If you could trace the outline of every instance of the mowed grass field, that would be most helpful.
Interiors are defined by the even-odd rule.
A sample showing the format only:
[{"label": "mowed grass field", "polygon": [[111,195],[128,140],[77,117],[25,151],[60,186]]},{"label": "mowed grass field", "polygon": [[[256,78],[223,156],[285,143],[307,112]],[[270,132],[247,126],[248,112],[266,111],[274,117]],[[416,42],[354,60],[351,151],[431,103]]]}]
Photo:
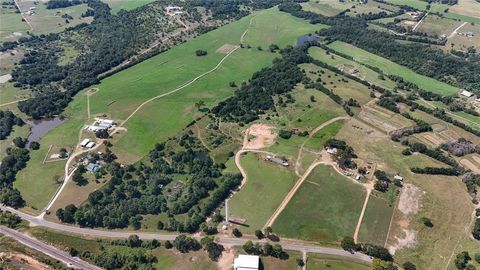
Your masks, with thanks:
[{"label": "mowed grass field", "polygon": [[398,10],[398,7],[381,3],[375,2],[360,3],[359,1],[349,0],[344,1],[330,0],[314,0],[302,4],[303,9],[309,11],[317,13],[326,16],[334,16],[343,11],[350,10],[345,13],[350,16],[356,16],[362,14],[385,12],[389,13],[389,12]]},{"label": "mowed grass field", "polygon": [[382,246],[384,245],[386,240],[394,207],[390,206],[384,194],[373,192],[370,197],[367,206],[362,222],[359,233],[359,241],[362,242],[370,243]]},{"label": "mowed grass field", "polygon": [[[20,13],[16,13],[16,10],[12,4],[7,6],[0,6],[0,42],[8,41],[17,40],[20,36],[13,35],[14,31],[22,34],[22,35],[26,35],[26,33],[30,28],[26,22],[22,21],[22,17]],[[13,0],[8,2],[13,4]]]},{"label": "mowed grass field", "polygon": [[[87,4],[76,5],[64,8],[52,9],[47,9],[46,4],[41,1],[19,0],[19,6],[23,12],[27,12],[32,7],[36,8],[34,9],[35,14],[30,16],[27,15],[26,18],[31,25],[33,29],[31,32],[38,35],[52,33],[57,33],[62,31],[68,27],[73,27],[81,23],[90,23],[93,19],[93,17],[81,17],[81,14],[86,12],[88,8]],[[69,19],[67,23],[65,18],[60,17],[65,14],[70,15],[74,19]]]},{"label": "mowed grass field", "polygon": [[234,194],[229,203],[231,216],[246,219],[245,223],[249,226],[240,226],[241,232],[252,233],[257,229],[261,229],[282,201],[295,182],[297,178],[293,172],[288,169],[264,160],[262,156],[252,153],[248,153],[241,157],[241,164],[246,171],[248,180],[238,193]]},{"label": "mowed grass field", "polygon": [[[152,97],[166,93],[187,82],[199,75],[215,67],[225,55],[215,51],[226,44],[238,45],[241,36],[249,27],[253,27],[245,38],[245,42],[262,45],[265,49],[273,42],[281,45],[288,41],[293,45],[297,37],[314,31],[318,27],[281,12],[276,7],[247,17],[203,35],[105,79],[97,86],[99,90],[90,97],[90,105],[91,117],[104,114],[120,122],[124,119],[142,103]],[[150,103],[140,109],[125,125],[128,131],[115,135],[113,141],[114,145],[113,150],[119,158],[120,162],[135,162],[147,154],[154,144],[176,134],[198,115],[194,104],[201,100],[210,106],[233,94],[233,89],[227,85],[231,81],[239,82],[248,80],[253,73],[264,67],[271,65],[272,60],[280,55],[264,50],[260,51],[253,47],[237,50],[215,71],[176,93]],[[42,163],[50,145],[72,148],[79,142],[79,132],[83,125],[88,124],[86,90],[76,94],[74,99],[66,110],[67,121],[47,134],[40,142],[41,146],[40,150],[32,152],[27,167],[18,174],[15,186],[20,190],[28,205],[39,210],[46,205],[58,187],[57,178],[63,176],[64,162]],[[253,16],[258,20],[262,15],[275,22],[270,24],[271,31],[278,29],[275,25],[283,27],[288,26],[292,29],[304,29],[304,34],[300,31],[277,31],[269,36],[268,40],[262,40],[262,36],[256,31],[266,31],[266,26],[255,30],[255,21],[249,22]],[[207,50],[208,55],[204,57],[194,56],[197,49]]]},{"label": "mowed grass field", "polygon": [[277,219],[273,225],[273,230],[282,236],[312,241],[316,241],[323,244],[338,245],[341,240],[344,236],[353,236],[355,228],[359,218],[366,191],[359,185],[339,174],[331,167],[323,165],[319,165],[312,172]]},{"label": "mowed grass field", "polygon": [[378,78],[379,74],[367,67],[361,64],[356,62],[342,57],[331,53],[327,55],[327,51],[319,47],[311,47],[309,50],[309,54],[314,58],[335,67],[339,68],[345,72],[348,72],[352,69],[357,67],[358,71],[355,75],[362,79],[369,81],[369,82],[387,89],[393,89],[395,86],[395,82],[385,77],[384,81]]},{"label": "mowed grass field", "polygon": [[455,87],[428,77],[418,74],[406,67],[397,64],[389,60],[366,51],[346,43],[337,41],[327,45],[331,48],[336,51],[352,56],[357,61],[371,65],[381,69],[388,75],[397,75],[402,77],[406,80],[416,84],[421,88],[432,92],[444,95],[454,94],[459,90]]},{"label": "mowed grass field", "polygon": [[131,10],[155,1],[156,0],[104,0],[103,2],[107,3],[110,6],[112,13],[119,13],[117,12],[123,9],[126,10]]}]

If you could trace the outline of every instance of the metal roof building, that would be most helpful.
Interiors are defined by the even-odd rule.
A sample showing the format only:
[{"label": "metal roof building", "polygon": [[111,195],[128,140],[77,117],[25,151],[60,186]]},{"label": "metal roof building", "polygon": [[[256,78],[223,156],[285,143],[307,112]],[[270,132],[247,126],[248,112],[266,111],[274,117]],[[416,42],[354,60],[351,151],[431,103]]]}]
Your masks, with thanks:
[{"label": "metal roof building", "polygon": [[238,257],[234,259],[234,270],[258,270],[259,268],[259,256],[251,255],[238,255]]}]

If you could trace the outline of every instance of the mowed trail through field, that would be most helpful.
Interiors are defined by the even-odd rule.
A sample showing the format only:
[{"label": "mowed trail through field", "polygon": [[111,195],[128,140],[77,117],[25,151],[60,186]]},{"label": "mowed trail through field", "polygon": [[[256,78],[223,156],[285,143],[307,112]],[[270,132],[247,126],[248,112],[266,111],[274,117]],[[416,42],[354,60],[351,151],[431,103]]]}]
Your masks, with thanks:
[{"label": "mowed trail through field", "polygon": [[[151,102],[158,99],[175,93],[187,87],[195,82],[211,73],[215,72],[222,64],[227,58],[240,48],[240,46],[234,46],[232,50],[225,55],[217,64],[215,67],[182,84],[176,88],[170,91],[156,96],[149,99],[142,103],[122,122],[116,127],[110,131],[110,134],[114,134],[123,127],[128,120],[132,117],[146,105]],[[69,169],[70,165],[74,160],[77,157],[81,155],[95,150],[102,145],[103,141],[104,140],[100,140],[100,142],[97,142],[96,146],[90,149],[83,150],[76,148],[77,152],[71,154],[65,165],[64,170],[64,180],[62,184],[59,188],[43,211],[38,217],[43,219],[46,212],[53,205],[60,195],[61,193],[68,183],[70,178],[73,176],[75,169],[69,174]],[[241,43],[245,35],[248,30],[248,28],[241,34]],[[89,96],[87,96],[88,102],[88,114],[90,118],[90,111]],[[251,19],[249,27],[252,21]]]}]

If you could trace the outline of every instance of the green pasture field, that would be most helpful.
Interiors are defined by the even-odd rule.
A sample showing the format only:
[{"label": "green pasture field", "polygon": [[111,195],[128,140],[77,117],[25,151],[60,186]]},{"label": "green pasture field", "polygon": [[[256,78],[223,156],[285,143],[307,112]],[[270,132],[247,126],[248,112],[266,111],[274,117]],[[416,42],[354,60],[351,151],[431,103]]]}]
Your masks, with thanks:
[{"label": "green pasture field", "polygon": [[394,207],[390,206],[386,198],[386,194],[380,193],[374,191],[371,195],[369,199],[362,223],[360,228],[359,235],[359,242],[363,242],[375,244],[380,246],[384,245],[386,240]]},{"label": "green pasture field", "polygon": [[309,11],[320,14],[326,16],[334,16],[343,11],[343,9],[338,9],[333,7],[328,3],[324,3],[327,1],[318,2],[320,1],[311,1],[309,2],[301,3],[303,10]]},{"label": "green pasture field", "polygon": [[[22,11],[24,12],[28,11],[30,7],[35,7],[35,14],[27,17],[28,22],[32,25],[33,33],[38,35],[43,34],[62,32],[65,28],[72,27],[81,23],[90,23],[93,19],[93,17],[81,17],[81,14],[86,12],[88,8],[87,4],[76,5],[64,8],[52,9],[47,9],[45,4],[40,1],[20,1],[19,4]],[[67,24],[65,19],[60,16],[67,14],[73,17]]]},{"label": "green pasture field", "polygon": [[336,172],[333,168],[323,165],[319,165],[312,172],[277,219],[273,225],[273,230],[282,236],[293,238],[319,242],[323,244],[338,245],[341,240],[344,236],[353,236],[354,231],[359,218],[366,192],[361,186],[354,183],[350,180]]},{"label": "green pasture field", "polygon": [[[63,250],[66,250],[71,247],[79,251],[80,255],[84,251],[88,251],[96,255],[101,253],[102,249],[106,252],[117,252],[121,254],[125,254],[136,250],[125,246],[116,246],[109,244],[110,240],[108,239],[94,239],[65,234],[38,227],[29,229],[29,233],[38,239],[51,244]],[[207,269],[218,269],[217,264],[209,259],[206,252],[202,250],[194,252],[184,253],[175,252],[175,249],[169,250],[165,249],[162,242],[161,246],[151,251],[158,261],[155,266],[156,269],[162,270],[173,269],[184,270]]]},{"label": "green pasture field", "polygon": [[242,232],[249,233],[253,233],[256,229],[261,229],[282,201],[293,185],[297,177],[293,172],[288,169],[264,160],[262,156],[251,153],[248,153],[241,157],[241,164],[247,173],[248,180],[238,193],[234,195],[229,204],[230,208],[230,212],[232,216],[246,219],[247,226],[240,226],[239,228]]},{"label": "green pasture field", "polygon": [[340,130],[344,124],[344,121],[340,120],[339,120],[328,125],[316,133],[310,138],[309,138],[305,144],[305,147],[311,149],[315,151],[319,151],[322,150],[325,143],[328,139],[335,137],[335,136]]},{"label": "green pasture field", "polygon": [[429,77],[418,74],[406,67],[397,64],[389,60],[366,51],[346,43],[336,41],[328,45],[328,46],[336,51],[352,56],[357,61],[364,63],[368,63],[369,65],[377,67],[381,69],[387,74],[397,75],[401,76],[406,80],[417,84],[420,88],[443,95],[453,94],[459,91],[457,88]]},{"label": "green pasture field", "polygon": [[342,257],[331,256],[319,254],[308,254],[307,265],[307,269],[312,270],[367,270],[372,268],[364,262],[359,261],[347,260]]},{"label": "green pasture field", "polygon": [[[283,31],[279,32],[276,40],[272,34],[263,44],[260,35],[255,34],[255,29],[250,32],[255,35],[245,38],[266,47],[272,42],[282,44],[282,40],[287,40],[294,44],[297,37],[313,31],[317,27],[279,11],[273,8],[245,18],[205,34],[105,79],[97,86],[100,90],[90,96],[90,109],[92,116],[105,115],[121,122],[143,102],[153,97],[170,91],[216,66],[225,55],[214,51],[225,44],[239,44],[242,33],[250,26],[250,17],[255,16],[257,20],[264,15],[279,25],[289,25],[294,29],[303,28],[306,32]],[[217,70],[178,92],[167,97],[153,101],[140,109],[124,126],[129,130],[113,136],[114,150],[120,161],[135,162],[148,153],[154,144],[176,134],[199,114],[194,105],[201,100],[210,106],[231,95],[234,90],[227,84],[233,80],[238,84],[250,78],[251,74],[266,66],[271,65],[272,60],[279,55],[266,50],[260,51],[254,48],[235,51]],[[41,149],[33,152],[26,168],[19,173],[15,185],[20,190],[28,205],[40,209],[45,206],[58,187],[55,178],[63,175],[64,162],[41,164],[50,144],[72,147],[79,143],[79,132],[83,125],[87,124],[87,98],[83,90],[74,99],[66,110],[67,121],[47,134],[40,142]],[[204,57],[196,57],[194,51],[198,49],[207,49],[208,55]],[[254,20],[251,26],[256,27]]]},{"label": "green pasture field", "polygon": [[65,161],[52,162],[43,164],[43,161],[51,145],[59,147],[64,147],[68,149],[74,149],[79,141],[79,134],[87,119],[87,113],[86,96],[82,92],[76,96],[64,113],[68,119],[56,128],[48,132],[40,141],[40,150],[30,151],[30,159],[27,163],[27,167],[20,171],[17,175],[14,186],[19,189],[23,197],[27,203],[28,211],[36,212],[45,206],[56,191],[59,185],[58,180],[63,180]]},{"label": "green pasture field", "polygon": [[337,68],[342,69],[347,73],[350,69],[355,67],[359,70],[358,77],[365,80],[369,81],[369,82],[387,89],[393,89],[396,83],[386,77],[384,81],[378,78],[379,74],[378,73],[363,65],[354,61],[344,58],[335,54],[330,53],[330,55],[327,55],[325,50],[319,47],[311,47],[309,50],[309,54],[314,58]]},{"label": "green pasture field", "polygon": [[[22,36],[17,36],[13,35],[14,32],[18,32],[25,36],[27,31],[30,29],[26,22],[22,21],[22,17],[20,13],[15,13],[16,9],[11,5],[6,6],[0,6],[0,42],[7,41],[12,41],[17,39]],[[13,3],[13,1],[8,1],[9,3]]]},{"label": "green pasture field", "polygon": [[155,1],[156,0],[104,0],[104,2],[108,4],[110,6],[112,13],[117,13],[122,9],[127,10],[131,10]]},{"label": "green pasture field", "polygon": [[477,0],[459,0],[457,4],[449,8],[449,12],[453,12],[454,13],[477,18],[480,18],[480,6]]},{"label": "green pasture field", "polygon": [[[303,64],[301,65],[307,72],[307,73],[312,80],[315,81],[319,78],[321,79],[324,86],[338,95],[345,100],[352,98],[358,101],[358,103],[362,105],[365,104],[372,99],[370,95],[371,90],[366,86],[342,75],[340,75],[327,69],[323,69],[320,67],[313,64]],[[355,107],[351,109],[355,111]]]},{"label": "green pasture field", "polygon": [[374,2],[368,2],[364,4],[359,3],[359,1],[355,1],[347,0],[342,2],[334,0],[315,0],[302,4],[303,9],[309,11],[315,12],[325,16],[334,16],[343,11],[349,10],[346,14],[350,16],[356,16],[362,14],[373,13],[373,14],[385,11],[386,13],[398,10],[398,7],[393,6],[386,4]]}]

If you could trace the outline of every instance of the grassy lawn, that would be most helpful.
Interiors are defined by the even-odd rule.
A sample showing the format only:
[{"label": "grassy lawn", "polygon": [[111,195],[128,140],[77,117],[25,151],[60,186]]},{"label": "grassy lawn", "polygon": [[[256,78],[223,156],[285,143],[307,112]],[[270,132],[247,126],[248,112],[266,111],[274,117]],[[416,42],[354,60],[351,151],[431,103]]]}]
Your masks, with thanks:
[{"label": "grassy lawn", "polygon": [[324,3],[324,1],[320,2],[309,1],[311,2],[302,3],[303,10],[309,11],[320,14],[326,16],[334,16],[343,11],[343,9],[338,9],[333,7],[327,3]]},{"label": "grassy lawn", "polygon": [[[60,32],[69,27],[73,27],[81,23],[89,23],[94,19],[91,17],[81,17],[81,14],[86,12],[88,8],[87,4],[76,5],[64,8],[52,9],[47,9],[45,4],[40,1],[31,1],[23,0],[25,1],[19,1],[20,9],[25,12],[29,10],[30,7],[35,7],[35,14],[27,17],[27,19],[33,27],[33,33],[39,35],[41,34],[56,33]],[[65,18],[60,17],[65,14],[70,15],[74,19],[69,19],[67,23]]]},{"label": "grassy lawn", "polygon": [[368,265],[363,262],[359,262],[347,260],[344,258],[332,256],[323,255],[319,254],[308,254],[307,265],[307,269],[312,270],[367,270],[372,268]]},{"label": "grassy lawn", "polygon": [[390,223],[393,212],[393,206],[389,206],[384,194],[375,192],[373,192],[370,197],[367,206],[361,226],[359,234],[359,241],[362,242],[370,243],[382,246],[384,245],[387,236]]},{"label": "grassy lawn", "polygon": [[[281,27],[270,26],[269,30],[282,29],[271,34],[265,35],[265,40],[260,40],[260,36],[255,29],[251,31],[252,36],[245,38],[251,42],[260,44],[266,48],[272,41],[283,46],[287,42],[294,44],[297,36],[309,33],[318,27],[279,11],[274,8],[250,16],[205,34],[105,79],[97,86],[99,90],[90,97],[90,108],[92,116],[104,114],[120,121],[125,118],[144,101],[171,90],[214,67],[226,55],[214,51],[225,44],[239,44],[241,34],[250,26],[250,18],[253,17],[257,20],[271,20],[277,22]],[[176,93],[147,104],[126,123],[127,132],[114,136],[112,149],[122,162],[135,162],[148,153],[154,144],[176,134],[197,116],[198,112],[194,107],[195,102],[202,100],[210,106],[231,95],[234,90],[227,84],[234,79],[238,83],[248,79],[256,71],[271,64],[272,59],[279,56],[266,50],[260,51],[255,48],[248,49],[244,48],[234,53],[214,72]],[[21,192],[30,207],[40,209],[45,206],[58,187],[55,179],[63,175],[63,162],[42,164],[43,159],[50,145],[58,145],[66,147],[74,147],[79,141],[79,132],[83,125],[87,123],[87,109],[85,91],[81,91],[74,99],[66,110],[67,121],[47,134],[40,142],[41,149],[33,152],[26,168],[19,173],[15,185]],[[207,49],[208,55],[202,58],[195,56],[195,49]],[[251,27],[267,30],[253,21]],[[285,29],[288,24],[292,29]]]},{"label": "grassy lawn", "polygon": [[294,238],[319,242],[323,244],[327,244],[338,245],[341,239],[345,236],[353,236],[354,231],[357,223],[366,193],[361,186],[354,183],[350,180],[336,172],[333,168],[323,165],[319,165],[305,181],[284,210],[278,217],[273,226],[274,231],[283,236]]},{"label": "grassy lawn", "polygon": [[[270,44],[277,44],[281,49],[288,45],[295,45],[298,37],[327,27],[326,25],[318,24],[312,25],[302,19],[294,17],[287,13],[281,12],[280,13],[276,7],[271,9],[261,11],[241,20],[247,20],[250,24],[249,30],[244,37],[244,43],[254,47],[261,46],[265,51]],[[238,42],[232,43],[237,45]],[[246,29],[242,29],[243,32]]]},{"label": "grassy lawn", "polygon": [[131,10],[141,6],[145,5],[154,1],[156,0],[107,0],[103,1],[106,3],[110,6],[112,14],[113,13],[117,13],[122,9],[127,10]]},{"label": "grassy lawn", "polygon": [[344,123],[345,122],[340,120],[330,124],[322,129],[316,133],[310,138],[309,138],[305,144],[305,147],[316,151],[320,151],[323,147],[324,143],[329,139],[334,137],[342,127]]},{"label": "grassy lawn", "polygon": [[251,233],[257,229],[262,228],[268,219],[279,205],[294,183],[297,177],[291,171],[286,168],[281,167],[270,162],[264,161],[262,157],[252,153],[248,153],[241,158],[241,163],[247,173],[248,177],[247,182],[238,193],[234,195],[230,202],[230,212],[232,216],[246,219],[246,223],[249,227],[241,227],[240,230]]},{"label": "grassy lawn", "polygon": [[63,179],[64,171],[65,161],[52,162],[43,164],[43,161],[51,145],[58,147],[64,147],[68,149],[73,149],[79,141],[79,133],[87,118],[86,109],[86,96],[80,93],[70,104],[65,113],[68,119],[56,128],[48,132],[40,141],[40,149],[35,151],[30,151],[30,158],[25,169],[21,170],[17,175],[14,186],[19,189],[30,210],[40,210],[46,205],[57,189],[60,184],[56,181]]},{"label": "grassy lawn", "polygon": [[393,89],[396,83],[385,77],[385,81],[378,78],[379,74],[365,66],[356,62],[331,53],[328,55],[325,50],[319,47],[311,47],[309,50],[309,54],[314,58],[343,70],[346,72],[356,67],[359,71],[356,75],[360,78],[369,81],[369,82],[387,89]]},{"label": "grassy lawn", "polygon": [[[20,36],[13,35],[14,31],[23,34],[21,35],[26,35],[26,32],[30,29],[27,23],[22,21],[22,17],[20,13],[16,13],[16,10],[13,5],[9,5],[4,7],[0,6],[0,41],[10,41],[18,39]],[[6,1],[9,3],[13,3],[13,1]]]},{"label": "grassy lawn", "polygon": [[377,67],[383,70],[386,74],[390,74],[402,76],[406,80],[417,84],[420,88],[444,95],[455,94],[458,90],[457,88],[423,75],[418,74],[406,67],[397,64],[389,60],[366,51],[346,43],[337,41],[330,44],[329,47],[339,52],[352,56],[357,61]]}]

